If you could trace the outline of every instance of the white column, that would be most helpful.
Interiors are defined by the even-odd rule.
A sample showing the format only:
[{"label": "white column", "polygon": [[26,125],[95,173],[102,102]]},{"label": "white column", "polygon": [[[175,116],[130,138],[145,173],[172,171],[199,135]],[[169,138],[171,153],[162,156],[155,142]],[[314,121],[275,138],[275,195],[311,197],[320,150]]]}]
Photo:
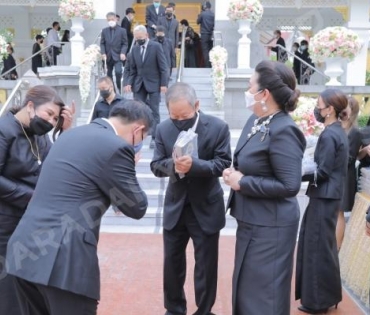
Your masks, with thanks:
[{"label": "white column", "polygon": [[116,8],[116,0],[94,0],[94,6],[96,13],[95,19],[106,19],[106,14],[109,12],[115,12]]},{"label": "white column", "polygon": [[348,27],[359,35],[363,42],[363,47],[359,55],[352,62],[348,63],[347,68],[347,72],[346,85],[353,86],[364,86],[366,79],[366,67],[367,61],[368,47],[370,36],[369,30],[370,28],[369,18],[370,2],[361,0],[351,0],[349,5],[350,13]]},{"label": "white column", "polygon": [[229,19],[227,15],[229,4],[229,0],[215,0],[215,19],[221,21],[227,20]]},{"label": "white column", "polygon": [[74,36],[70,38],[71,48],[71,66],[80,66],[81,62],[81,60],[85,47],[85,41],[81,34],[84,30],[83,24],[84,20],[80,17],[76,18],[72,18],[72,24],[71,29],[74,33]]}]

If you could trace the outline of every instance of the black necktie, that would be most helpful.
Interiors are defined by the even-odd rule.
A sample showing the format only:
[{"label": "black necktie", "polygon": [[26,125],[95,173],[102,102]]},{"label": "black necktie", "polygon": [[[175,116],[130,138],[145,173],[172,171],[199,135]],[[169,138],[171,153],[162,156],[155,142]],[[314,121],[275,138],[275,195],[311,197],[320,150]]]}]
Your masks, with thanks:
[{"label": "black necktie", "polygon": [[144,57],[145,47],[144,45],[140,47],[142,48],[141,52],[141,57],[142,61],[144,61]]}]

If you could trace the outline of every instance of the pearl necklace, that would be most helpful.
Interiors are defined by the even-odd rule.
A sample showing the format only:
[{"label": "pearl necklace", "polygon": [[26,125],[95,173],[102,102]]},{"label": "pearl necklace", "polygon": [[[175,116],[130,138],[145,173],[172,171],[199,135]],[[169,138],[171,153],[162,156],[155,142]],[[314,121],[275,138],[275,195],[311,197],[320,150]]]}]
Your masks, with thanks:
[{"label": "pearl necklace", "polygon": [[265,141],[264,140],[267,134],[269,134],[269,128],[265,127],[269,125],[272,119],[276,114],[280,112],[280,110],[268,116],[268,118],[261,123],[259,125],[259,122],[261,118],[258,118],[254,120],[254,124],[252,128],[251,129],[250,133],[248,133],[247,138],[248,140],[258,132],[261,132],[262,134],[261,141]]}]

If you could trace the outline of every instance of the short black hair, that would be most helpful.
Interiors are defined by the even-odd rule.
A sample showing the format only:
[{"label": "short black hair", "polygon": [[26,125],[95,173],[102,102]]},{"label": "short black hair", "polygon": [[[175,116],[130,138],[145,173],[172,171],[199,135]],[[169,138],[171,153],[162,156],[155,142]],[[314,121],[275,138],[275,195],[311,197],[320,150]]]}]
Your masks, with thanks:
[{"label": "short black hair", "polygon": [[131,14],[129,13],[135,14],[135,10],[134,9],[130,7],[131,8],[127,8],[125,13],[126,15]]},{"label": "short black hair", "polygon": [[203,7],[209,9],[211,9],[211,3],[209,1],[205,1],[203,4]]},{"label": "short black hair", "polygon": [[35,38],[36,40],[36,41],[40,39],[41,39],[45,38],[41,35],[39,33],[38,36],[37,34]]},{"label": "short black hair", "polygon": [[189,25],[189,24],[188,20],[184,19],[183,18],[180,22],[180,24],[184,25],[188,27]]},{"label": "short black hair", "polygon": [[116,14],[116,18],[120,18],[120,15]]},{"label": "short black hair", "polygon": [[303,45],[307,45],[308,47],[308,41],[306,40],[302,40],[300,44],[302,46]]},{"label": "short black hair", "polygon": [[52,25],[54,29],[55,26],[61,24],[59,22],[55,21],[54,21]]},{"label": "short black hair", "polygon": [[166,30],[164,26],[160,25],[158,25],[156,31],[156,33],[161,32],[166,33]]},{"label": "short black hair", "polygon": [[139,121],[145,125],[144,131],[148,131],[152,127],[153,119],[151,111],[147,105],[140,101],[132,100],[125,100],[120,102],[113,107],[109,113],[109,117],[116,117],[120,119],[124,124],[127,124]]},{"label": "short black hair", "polygon": [[169,2],[168,5],[169,6],[173,7],[173,8],[177,5],[173,2]]}]

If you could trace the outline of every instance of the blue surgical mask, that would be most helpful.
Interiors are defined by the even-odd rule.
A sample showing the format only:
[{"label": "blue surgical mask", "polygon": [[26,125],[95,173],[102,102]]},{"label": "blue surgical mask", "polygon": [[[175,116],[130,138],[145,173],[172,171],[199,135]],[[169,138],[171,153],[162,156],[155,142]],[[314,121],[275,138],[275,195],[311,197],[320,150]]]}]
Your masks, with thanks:
[{"label": "blue surgical mask", "polygon": [[159,8],[160,4],[159,2],[155,2],[153,3],[155,8]]},{"label": "blue surgical mask", "polygon": [[143,141],[141,142],[140,143],[133,146],[134,147],[135,155],[137,153],[142,149],[143,145]]}]

